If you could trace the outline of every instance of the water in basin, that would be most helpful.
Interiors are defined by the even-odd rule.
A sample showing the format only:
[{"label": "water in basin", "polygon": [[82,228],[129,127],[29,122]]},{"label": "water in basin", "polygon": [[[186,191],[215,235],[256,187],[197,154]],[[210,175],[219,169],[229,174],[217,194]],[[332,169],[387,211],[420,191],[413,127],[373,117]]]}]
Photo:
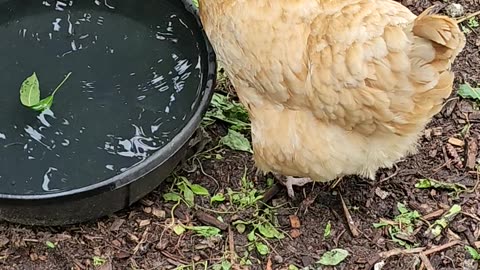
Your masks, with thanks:
[{"label": "water in basin", "polygon": [[[71,190],[97,183],[112,177],[140,163],[171,140],[183,127],[195,110],[201,74],[198,46],[188,25],[195,23],[178,17],[179,8],[166,1],[157,0],[47,1],[12,1],[0,1],[0,79],[2,83],[0,105],[0,193],[16,195],[41,194]],[[57,93],[52,108],[40,114],[20,104],[19,89],[22,81],[34,72],[38,75],[42,98],[50,94],[68,72],[73,73]]]}]

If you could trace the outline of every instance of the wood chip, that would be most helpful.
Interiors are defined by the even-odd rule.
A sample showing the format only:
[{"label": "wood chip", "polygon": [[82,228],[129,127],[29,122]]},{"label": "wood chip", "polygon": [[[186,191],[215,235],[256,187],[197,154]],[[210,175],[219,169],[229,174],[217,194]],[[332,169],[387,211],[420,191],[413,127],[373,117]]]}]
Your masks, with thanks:
[{"label": "wood chip", "polygon": [[426,140],[430,141],[432,138],[432,129],[426,129],[424,132],[424,136]]},{"label": "wood chip", "polygon": [[294,215],[290,215],[289,218],[291,226],[294,229],[299,229],[301,226],[300,220],[299,220],[298,216]]},{"label": "wood chip", "polygon": [[389,192],[385,191],[378,187],[375,190],[375,194],[382,199],[386,199],[390,194]]},{"label": "wood chip", "polygon": [[148,220],[138,220],[137,222],[139,226],[139,227],[143,227],[147,226],[151,224],[151,221],[147,219]]},{"label": "wood chip", "polygon": [[115,220],[114,220],[110,227],[110,231],[118,231],[123,224],[124,224],[125,220],[123,219],[117,219]]},{"label": "wood chip", "polygon": [[301,234],[300,230],[296,229],[292,229],[290,232],[290,236],[294,239],[299,237]]},{"label": "wood chip", "polygon": [[478,149],[478,145],[476,141],[472,138],[468,138],[467,141],[465,148],[466,155],[465,160],[465,167],[469,169],[474,170],[476,166],[477,161]]},{"label": "wood chip", "polygon": [[30,254],[30,258],[32,261],[36,261],[38,259],[38,255],[36,253],[32,253]]},{"label": "wood chip", "polygon": [[128,258],[132,255],[131,254],[123,251],[121,251],[116,253],[115,252],[114,257],[118,259],[123,259]]},{"label": "wood chip", "polygon": [[4,236],[0,236],[0,248],[2,248],[7,245],[10,241],[9,239]]},{"label": "wood chip", "polygon": [[464,141],[457,138],[452,137],[448,139],[448,143],[450,143],[450,144],[455,146],[462,147],[465,145]]},{"label": "wood chip", "polygon": [[112,241],[112,244],[117,247],[121,247],[122,245],[122,244],[119,240],[115,239]]},{"label": "wood chip", "polygon": [[269,255],[266,266],[266,270],[272,270],[272,261],[270,256]]},{"label": "wood chip", "polygon": [[128,234],[128,238],[132,241],[137,243],[139,242],[139,238],[133,234],[129,233],[126,234]]},{"label": "wood chip", "polygon": [[169,244],[168,241],[160,241],[156,244],[155,249],[160,250],[164,250],[167,246]]},{"label": "wood chip", "polygon": [[150,214],[152,212],[152,208],[150,207],[144,207],[143,210],[144,213]]},{"label": "wood chip", "polygon": [[143,205],[149,207],[153,205],[155,203],[152,201],[147,199],[143,199],[139,202]]},{"label": "wood chip", "polygon": [[430,220],[435,219],[443,215],[445,211],[446,210],[440,209],[439,209],[435,211],[427,214],[422,217],[422,218],[426,220]]},{"label": "wood chip", "polygon": [[210,225],[218,228],[224,231],[228,229],[228,225],[227,224],[208,214],[202,211],[197,211],[195,214],[198,220],[206,225]]},{"label": "wood chip", "polygon": [[152,208],[152,215],[153,215],[158,218],[165,218],[166,216],[166,212],[163,210],[156,208]]},{"label": "wood chip", "polygon": [[463,164],[461,158],[460,158],[458,153],[456,149],[451,145],[450,144],[446,144],[446,149],[448,153],[449,156],[453,159],[452,162],[457,168],[462,168],[463,166]]},{"label": "wood chip", "polygon": [[104,264],[100,266],[95,268],[97,270],[112,270],[113,268],[111,262],[107,261],[109,262],[107,262]]},{"label": "wood chip", "polygon": [[433,131],[433,135],[436,136],[441,136],[443,133],[443,128],[441,127],[436,127],[432,129]]}]

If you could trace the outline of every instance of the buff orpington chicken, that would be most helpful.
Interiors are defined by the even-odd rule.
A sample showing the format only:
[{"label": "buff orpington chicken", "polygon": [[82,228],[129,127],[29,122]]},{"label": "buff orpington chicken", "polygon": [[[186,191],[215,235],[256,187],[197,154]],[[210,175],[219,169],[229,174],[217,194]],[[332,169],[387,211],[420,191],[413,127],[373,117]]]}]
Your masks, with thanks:
[{"label": "buff orpington chicken", "polygon": [[417,16],[404,6],[392,0],[199,0],[199,7],[202,24],[242,103],[247,108],[252,124],[252,141],[255,163],[260,170],[282,176],[290,197],[294,196],[293,186],[315,181],[325,182],[347,175],[357,175],[374,179],[378,168],[388,168],[405,156],[415,152],[418,138],[426,125],[441,109],[444,101],[451,94],[454,77],[450,66],[465,44],[465,38],[454,19],[435,14],[429,9]]}]

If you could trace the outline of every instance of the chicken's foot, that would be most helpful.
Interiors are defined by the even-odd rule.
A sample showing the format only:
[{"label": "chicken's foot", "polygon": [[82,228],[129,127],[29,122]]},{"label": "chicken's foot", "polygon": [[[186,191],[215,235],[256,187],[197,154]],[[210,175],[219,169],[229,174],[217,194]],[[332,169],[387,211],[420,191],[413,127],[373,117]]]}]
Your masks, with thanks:
[{"label": "chicken's foot", "polygon": [[291,198],[294,198],[294,193],[293,186],[304,186],[305,184],[313,182],[313,180],[309,178],[304,178],[289,176],[283,176],[279,174],[275,173],[272,174],[278,179],[280,183],[284,185],[287,189],[288,196]]}]

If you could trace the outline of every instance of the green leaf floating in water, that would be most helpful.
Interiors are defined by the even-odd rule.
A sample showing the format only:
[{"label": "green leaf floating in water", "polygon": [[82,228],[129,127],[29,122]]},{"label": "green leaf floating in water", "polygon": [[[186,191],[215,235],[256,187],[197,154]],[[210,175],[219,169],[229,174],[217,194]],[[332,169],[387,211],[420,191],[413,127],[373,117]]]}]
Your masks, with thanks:
[{"label": "green leaf floating in water", "polygon": [[38,78],[35,72],[23,82],[20,91],[20,97],[21,103],[25,106],[30,108],[36,111],[42,112],[48,109],[52,106],[55,94],[71,75],[71,72],[66,75],[66,76],[62,82],[57,86],[50,96],[40,100],[40,86]]},{"label": "green leaf floating in water", "polygon": [[21,103],[25,106],[30,107],[36,104],[40,101],[40,91],[38,78],[37,77],[35,72],[31,76],[26,79],[25,80],[22,84],[20,90],[20,97]]}]

